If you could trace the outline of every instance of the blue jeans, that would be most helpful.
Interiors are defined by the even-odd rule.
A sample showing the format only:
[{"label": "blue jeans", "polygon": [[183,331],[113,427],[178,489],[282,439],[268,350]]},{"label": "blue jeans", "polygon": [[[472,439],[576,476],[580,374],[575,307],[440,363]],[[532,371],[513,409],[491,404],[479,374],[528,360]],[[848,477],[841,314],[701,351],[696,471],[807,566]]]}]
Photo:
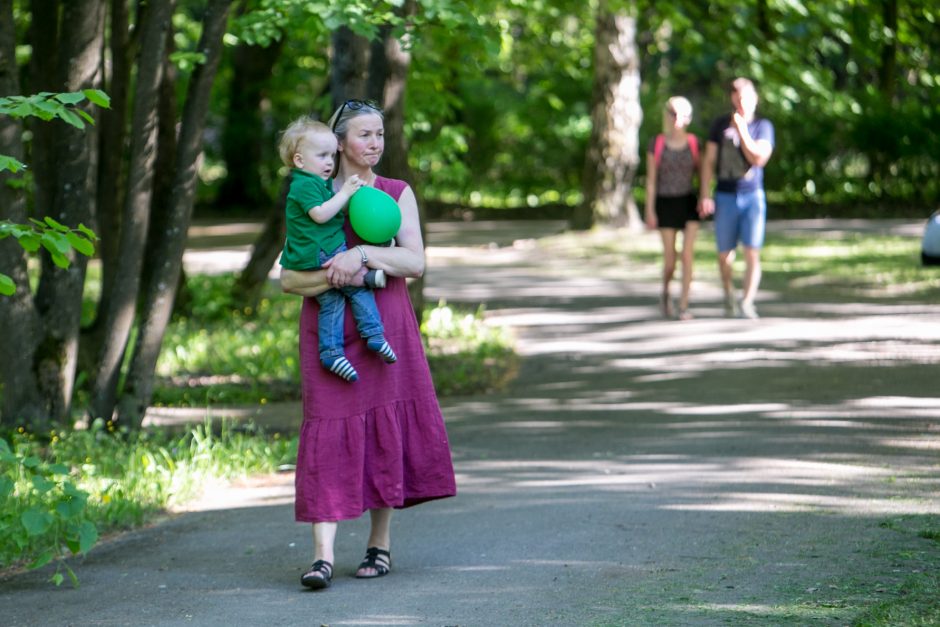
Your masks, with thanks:
[{"label": "blue jeans", "polygon": [[[319,352],[321,361],[327,358],[336,358],[344,355],[344,321],[346,300],[350,303],[360,336],[365,339],[384,335],[384,329],[372,290],[364,287],[346,286],[329,290],[316,297],[320,307],[318,319],[319,329]],[[328,255],[321,253],[321,263],[338,253],[346,250],[345,244]]]},{"label": "blue jeans", "polygon": [[762,189],[751,192],[740,192],[736,193],[718,192],[715,196],[716,209],[714,218],[716,242],[719,253],[734,250],[739,242],[750,248],[761,248],[764,240],[766,217],[766,205],[765,194]]}]

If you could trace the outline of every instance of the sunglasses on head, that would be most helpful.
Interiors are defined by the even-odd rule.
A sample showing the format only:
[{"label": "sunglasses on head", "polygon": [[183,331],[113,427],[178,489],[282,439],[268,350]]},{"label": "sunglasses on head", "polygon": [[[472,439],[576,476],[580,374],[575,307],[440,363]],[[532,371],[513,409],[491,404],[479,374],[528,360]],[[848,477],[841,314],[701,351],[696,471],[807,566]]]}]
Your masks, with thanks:
[{"label": "sunglasses on head", "polygon": [[379,111],[380,109],[378,103],[373,100],[350,99],[343,102],[341,107],[334,120],[331,130],[335,131],[338,124],[344,112],[347,108],[352,111],[356,111],[366,107]]}]

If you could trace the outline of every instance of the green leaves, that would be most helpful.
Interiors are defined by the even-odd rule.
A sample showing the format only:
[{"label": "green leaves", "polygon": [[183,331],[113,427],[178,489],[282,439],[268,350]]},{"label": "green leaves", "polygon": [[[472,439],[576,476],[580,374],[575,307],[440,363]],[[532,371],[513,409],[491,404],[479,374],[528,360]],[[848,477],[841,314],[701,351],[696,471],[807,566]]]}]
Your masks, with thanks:
[{"label": "green leaves", "polygon": [[81,129],[85,129],[85,123],[94,124],[94,119],[85,111],[77,107],[86,100],[102,108],[110,108],[110,99],[104,91],[89,89],[85,91],[61,93],[42,92],[29,96],[11,96],[0,98],[0,115],[7,115],[18,118],[37,117],[47,121],[58,118],[75,127]]},{"label": "green leaves", "polygon": [[5,171],[16,173],[27,167],[25,164],[12,157],[4,155],[0,155],[0,172]]},{"label": "green leaves", "polygon": [[[64,570],[74,585],[79,585],[76,575],[63,560],[71,554],[88,553],[99,540],[98,530],[89,517],[88,506],[89,494],[75,485],[69,478],[71,469],[65,464],[45,461],[36,455],[27,454],[28,448],[14,449],[4,440],[0,439],[0,514],[0,536],[4,541],[0,546],[8,551],[11,545],[17,549],[15,555],[32,555],[32,560],[27,566],[32,569],[40,568],[55,560],[58,566],[49,579],[58,586],[65,581]],[[0,567],[8,565],[9,554],[0,554]]]},{"label": "green leaves", "polygon": [[0,273],[0,295],[6,296],[10,296],[14,294],[16,287],[15,282],[7,275]]},{"label": "green leaves", "polygon": [[21,514],[21,521],[23,526],[29,536],[37,536],[46,532],[52,524],[53,519],[50,513],[39,507],[32,507]]},{"label": "green leaves", "polygon": [[[73,250],[80,254],[90,257],[95,254],[94,242],[98,239],[95,233],[83,224],[79,224],[77,228],[73,229],[47,216],[42,221],[31,218],[29,224],[19,224],[8,221],[0,222],[0,239],[10,236],[15,237],[26,252],[35,253],[42,247],[49,253],[54,264],[62,269],[70,267],[70,256]],[[15,284],[9,276],[0,273],[0,295],[11,296],[15,291]]]}]

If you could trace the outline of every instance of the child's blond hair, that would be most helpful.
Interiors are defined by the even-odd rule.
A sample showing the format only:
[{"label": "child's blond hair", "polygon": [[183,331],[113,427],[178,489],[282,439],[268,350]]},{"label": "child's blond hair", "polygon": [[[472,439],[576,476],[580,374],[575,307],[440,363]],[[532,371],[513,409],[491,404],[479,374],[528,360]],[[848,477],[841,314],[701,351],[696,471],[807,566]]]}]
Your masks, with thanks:
[{"label": "child's blond hair", "polygon": [[298,153],[300,144],[307,135],[313,133],[324,133],[334,135],[329,126],[308,116],[302,116],[294,121],[282,132],[278,146],[279,155],[285,165],[289,167],[294,167],[293,159],[294,155]]}]

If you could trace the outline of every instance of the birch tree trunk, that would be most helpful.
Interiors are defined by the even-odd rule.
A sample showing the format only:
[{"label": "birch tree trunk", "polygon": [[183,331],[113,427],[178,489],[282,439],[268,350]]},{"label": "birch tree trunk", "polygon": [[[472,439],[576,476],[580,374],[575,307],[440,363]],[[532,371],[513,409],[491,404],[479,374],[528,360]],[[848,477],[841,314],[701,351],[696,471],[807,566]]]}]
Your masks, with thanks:
[{"label": "birch tree trunk", "polygon": [[625,10],[611,11],[607,0],[601,0],[597,11],[594,57],[594,83],[592,97],[592,133],[586,157],[582,183],[583,201],[572,220],[573,228],[586,229],[598,223],[641,229],[642,221],[632,195],[633,182],[640,162],[639,131],[641,122],[639,58],[636,46],[636,28],[635,7]]}]

